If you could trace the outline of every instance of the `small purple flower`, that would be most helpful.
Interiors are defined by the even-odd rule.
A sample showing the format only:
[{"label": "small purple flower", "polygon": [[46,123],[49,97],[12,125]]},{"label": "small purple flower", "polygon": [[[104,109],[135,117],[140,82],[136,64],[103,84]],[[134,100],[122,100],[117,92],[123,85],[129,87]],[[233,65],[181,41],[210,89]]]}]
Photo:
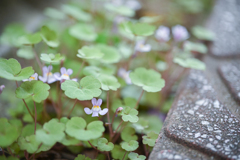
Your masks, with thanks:
[{"label": "small purple flower", "polygon": [[[60,81],[62,83],[66,80],[70,80],[70,79],[70,75],[74,72],[73,71],[72,69],[67,69],[64,67],[63,66],[60,70],[61,74],[61,76],[58,74],[56,74],[54,75],[56,79]],[[73,79],[71,79],[71,80],[76,81],[78,80],[75,78]]]},{"label": "small purple flower", "polygon": [[50,65],[51,66],[46,67],[48,66],[44,66],[42,69],[43,73],[43,76],[39,76],[39,80],[43,81],[45,83],[46,81],[49,85],[50,84],[57,81],[58,80],[54,77],[56,76],[60,76],[60,72],[59,74],[58,72],[53,74],[51,71],[52,70],[52,66]]},{"label": "small purple flower", "polygon": [[157,30],[155,36],[157,40],[165,42],[169,41],[170,37],[170,29],[169,28],[164,26],[160,26]]},{"label": "small purple flower", "polygon": [[151,45],[149,44],[145,44],[145,41],[143,40],[141,40],[137,42],[135,47],[135,51],[144,52],[149,52],[151,49]]},{"label": "small purple flower", "polygon": [[2,85],[0,87],[0,95],[3,91],[3,90],[5,87],[6,86]]},{"label": "small purple flower", "polygon": [[104,115],[108,112],[108,109],[106,108],[102,110],[101,111],[101,107],[100,107],[102,103],[102,99],[95,100],[97,99],[95,98],[92,99],[92,104],[93,106],[91,110],[90,109],[86,107],[87,108],[84,108],[85,113],[89,115],[90,114],[92,114],[92,117],[96,117],[100,116],[97,114]]},{"label": "small purple flower", "polygon": [[132,71],[127,71],[123,68],[120,68],[118,71],[118,76],[124,79],[127,84],[132,84],[131,80],[129,76],[129,73]]},{"label": "small purple flower", "polygon": [[189,35],[187,29],[183,26],[179,25],[175,25],[177,26],[172,27],[172,31],[173,37],[176,42],[183,41],[189,38]]},{"label": "small purple flower", "polygon": [[25,82],[26,81],[38,80],[38,74],[36,73],[34,73],[30,78],[22,80],[23,81]]}]

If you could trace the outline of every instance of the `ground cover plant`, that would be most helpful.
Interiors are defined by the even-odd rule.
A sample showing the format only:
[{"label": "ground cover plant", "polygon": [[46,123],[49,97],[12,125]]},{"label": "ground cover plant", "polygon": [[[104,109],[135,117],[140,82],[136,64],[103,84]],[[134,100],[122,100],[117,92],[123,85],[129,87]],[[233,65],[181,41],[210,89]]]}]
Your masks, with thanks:
[{"label": "ground cover plant", "polygon": [[[0,77],[7,80],[14,88],[0,83],[0,94],[5,101],[9,101],[8,112],[10,118],[0,118],[0,145],[3,154],[0,158],[12,160],[25,159],[44,159],[44,156],[50,156],[55,151],[68,153],[72,159],[78,160],[99,159],[119,159],[142,160],[147,159],[158,137],[162,123],[158,113],[171,106],[169,96],[173,86],[189,68],[204,70],[206,65],[197,57],[207,53],[206,43],[214,39],[214,35],[203,27],[197,25],[191,29],[191,33],[183,26],[178,24],[168,27],[161,25],[162,21],[160,16],[150,16],[138,17],[134,15],[142,6],[138,1],[100,1],[101,7],[95,8],[95,0],[79,3],[71,3],[62,5],[60,9],[47,8],[44,13],[50,18],[35,33],[28,33],[20,24],[12,24],[6,27],[0,38],[2,44],[8,45],[17,49],[16,53],[18,60],[13,58],[5,59],[0,57]],[[193,35],[192,41],[189,41],[191,35]]]}]

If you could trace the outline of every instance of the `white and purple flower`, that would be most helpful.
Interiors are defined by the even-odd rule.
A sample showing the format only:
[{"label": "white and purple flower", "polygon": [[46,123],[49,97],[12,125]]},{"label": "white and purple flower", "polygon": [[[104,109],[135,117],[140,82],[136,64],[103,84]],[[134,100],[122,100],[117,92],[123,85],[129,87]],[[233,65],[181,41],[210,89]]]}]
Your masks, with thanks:
[{"label": "white and purple flower", "polygon": [[118,76],[124,79],[126,83],[130,85],[131,84],[132,84],[131,80],[129,76],[129,73],[132,71],[127,71],[123,68],[120,68],[118,71]]},{"label": "white and purple flower", "polygon": [[189,34],[187,30],[184,26],[179,25],[175,25],[177,26],[172,27],[172,32],[174,40],[177,42],[183,41],[189,38]]},{"label": "white and purple flower", "polygon": [[169,41],[170,37],[170,29],[169,28],[164,26],[160,26],[157,30],[155,35],[156,39],[162,42],[166,42]]},{"label": "white and purple flower", "polygon": [[0,95],[3,91],[3,90],[5,87],[6,86],[2,85],[0,87]]},{"label": "white and purple flower", "polygon": [[[63,67],[60,69],[61,75],[57,74],[54,75],[56,79],[60,81],[62,83],[66,80],[70,80],[70,79],[70,75],[74,72],[73,71],[72,69],[67,69],[64,67]],[[76,81],[78,80],[75,78],[73,79],[71,79],[71,80]]]},{"label": "white and purple flower", "polygon": [[101,107],[100,107],[102,103],[102,99],[95,100],[97,99],[95,98],[93,98],[92,101],[92,105],[93,105],[92,109],[86,108],[88,107],[84,108],[85,113],[89,115],[90,114],[92,114],[92,117],[98,117],[100,113],[100,115],[105,115],[108,111],[108,109],[106,108],[102,110],[101,111]]},{"label": "white and purple flower", "polygon": [[137,42],[135,47],[135,51],[142,52],[149,52],[151,49],[151,45],[149,44],[145,44],[145,40],[140,40],[138,41]]},{"label": "white and purple flower", "polygon": [[38,80],[38,74],[36,73],[34,73],[30,78],[22,80],[23,82],[27,81]]},{"label": "white and purple flower", "polygon": [[56,82],[58,79],[55,78],[55,76],[60,76],[60,72],[59,74],[58,72],[53,74],[51,71],[52,71],[52,66],[50,65],[51,66],[46,67],[48,66],[44,66],[42,69],[43,73],[43,76],[39,76],[39,80],[43,81],[44,83],[47,82],[49,84]]}]

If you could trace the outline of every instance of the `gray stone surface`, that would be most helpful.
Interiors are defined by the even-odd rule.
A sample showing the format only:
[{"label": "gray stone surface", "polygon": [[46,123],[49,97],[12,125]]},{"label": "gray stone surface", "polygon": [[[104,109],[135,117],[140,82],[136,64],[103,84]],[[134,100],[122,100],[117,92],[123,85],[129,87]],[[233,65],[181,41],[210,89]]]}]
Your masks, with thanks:
[{"label": "gray stone surface", "polygon": [[240,11],[240,1],[238,0],[217,0],[212,14],[209,20],[208,27],[210,29],[214,32],[216,33],[216,40],[215,40],[211,49],[212,54],[216,56],[222,57],[231,56],[239,56],[240,50],[240,44],[239,46],[240,38],[240,17],[239,19]]}]

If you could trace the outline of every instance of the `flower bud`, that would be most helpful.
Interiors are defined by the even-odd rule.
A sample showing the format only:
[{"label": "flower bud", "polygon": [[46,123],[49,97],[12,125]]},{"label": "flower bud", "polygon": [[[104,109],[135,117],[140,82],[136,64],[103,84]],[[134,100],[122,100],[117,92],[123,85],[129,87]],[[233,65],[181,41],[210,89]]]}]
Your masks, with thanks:
[{"label": "flower bud", "polygon": [[1,94],[3,90],[5,87],[6,86],[2,85],[0,87],[0,94]]},{"label": "flower bud", "polygon": [[120,114],[123,109],[123,107],[118,107],[116,110],[117,114]]}]

